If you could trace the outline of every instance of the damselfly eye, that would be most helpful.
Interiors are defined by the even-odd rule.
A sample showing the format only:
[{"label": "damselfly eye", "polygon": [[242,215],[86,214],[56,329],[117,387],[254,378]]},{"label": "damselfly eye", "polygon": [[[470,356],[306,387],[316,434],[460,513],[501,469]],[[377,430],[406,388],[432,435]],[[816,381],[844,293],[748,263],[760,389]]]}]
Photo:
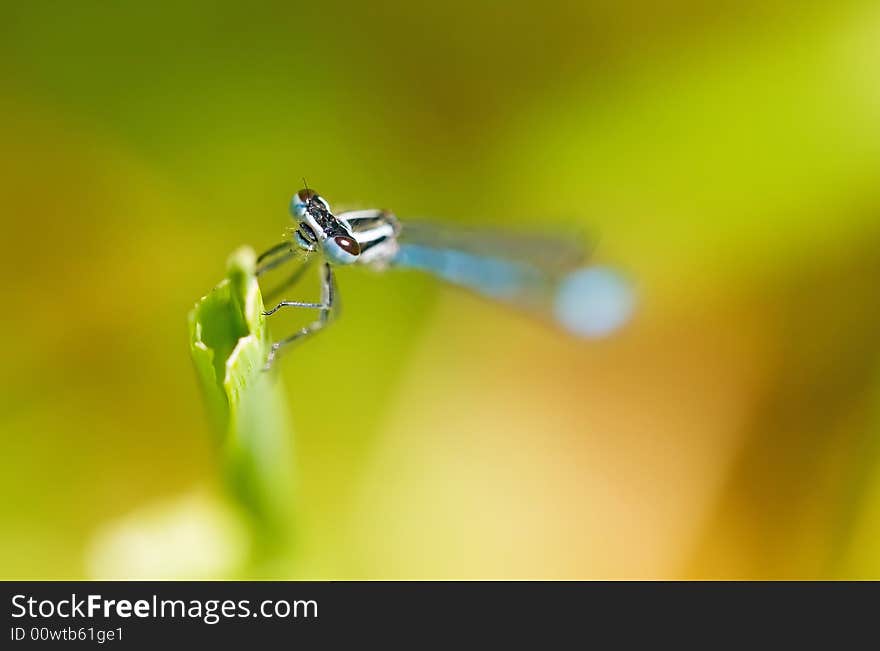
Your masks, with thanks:
[{"label": "damselfly eye", "polygon": [[315,202],[319,202],[325,208],[327,208],[326,203],[316,192],[310,189],[301,189],[295,194],[291,200],[290,207],[291,214],[300,220],[306,213],[311,211],[315,206]]},{"label": "damselfly eye", "polygon": [[361,249],[357,241],[347,236],[336,236],[334,239],[335,243],[344,251],[354,256],[358,256],[361,252]]},{"label": "damselfly eye", "polygon": [[318,194],[316,192],[310,189],[302,189],[297,192],[297,196],[301,201],[305,203],[314,197]]}]

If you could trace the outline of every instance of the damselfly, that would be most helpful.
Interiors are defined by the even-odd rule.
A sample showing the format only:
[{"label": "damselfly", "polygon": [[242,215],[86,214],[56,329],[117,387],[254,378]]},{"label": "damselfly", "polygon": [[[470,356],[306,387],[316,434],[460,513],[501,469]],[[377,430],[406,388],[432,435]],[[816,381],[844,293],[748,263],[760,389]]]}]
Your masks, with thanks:
[{"label": "damselfly", "polygon": [[333,214],[327,201],[308,187],[295,193],[289,209],[296,223],[291,239],[280,243],[258,257],[258,276],[299,256],[303,262],[281,289],[294,285],[312,261],[320,260],[321,302],[283,300],[263,314],[269,316],[284,308],[301,308],[318,310],[318,318],[293,334],[272,344],[266,366],[271,367],[280,350],[319,331],[332,321],[338,306],[333,267],[357,264],[380,270],[399,268],[422,270],[450,283],[465,287],[487,297],[546,314],[573,334],[585,337],[599,337],[614,331],[627,321],[633,309],[633,296],[629,285],[615,272],[607,268],[585,266],[585,251],[575,240],[534,235],[514,235],[452,227],[434,223],[401,222],[390,212],[378,209],[356,210]]}]

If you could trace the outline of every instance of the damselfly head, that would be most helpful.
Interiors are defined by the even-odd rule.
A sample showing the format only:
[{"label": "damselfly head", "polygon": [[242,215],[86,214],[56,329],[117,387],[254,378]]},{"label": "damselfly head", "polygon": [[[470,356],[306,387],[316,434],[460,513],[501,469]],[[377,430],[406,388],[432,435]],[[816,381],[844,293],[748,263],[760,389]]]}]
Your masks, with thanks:
[{"label": "damselfly head", "polygon": [[350,264],[356,261],[361,252],[361,247],[344,221],[338,219],[331,211],[328,202],[311,189],[305,188],[296,193],[291,201],[291,213],[298,222],[295,238],[297,245],[303,250],[314,251],[320,248],[326,258],[333,264]]},{"label": "damselfly head", "polygon": [[302,219],[308,212],[321,208],[329,213],[329,204],[313,190],[306,188],[298,191],[292,199],[290,208],[292,215],[298,219]]}]

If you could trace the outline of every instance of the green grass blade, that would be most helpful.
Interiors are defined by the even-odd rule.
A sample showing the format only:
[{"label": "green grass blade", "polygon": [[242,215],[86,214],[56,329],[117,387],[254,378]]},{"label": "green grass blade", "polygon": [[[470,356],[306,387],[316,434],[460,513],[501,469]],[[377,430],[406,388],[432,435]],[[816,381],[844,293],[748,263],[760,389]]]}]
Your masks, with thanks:
[{"label": "green grass blade", "polygon": [[285,394],[279,376],[263,371],[270,343],[263,311],[263,302],[255,274],[256,256],[251,248],[242,248],[229,257],[227,277],[197,303],[189,315],[190,349],[221,454],[224,480],[236,502],[244,509],[254,529],[256,550],[278,552],[287,541],[292,520],[291,433]]}]

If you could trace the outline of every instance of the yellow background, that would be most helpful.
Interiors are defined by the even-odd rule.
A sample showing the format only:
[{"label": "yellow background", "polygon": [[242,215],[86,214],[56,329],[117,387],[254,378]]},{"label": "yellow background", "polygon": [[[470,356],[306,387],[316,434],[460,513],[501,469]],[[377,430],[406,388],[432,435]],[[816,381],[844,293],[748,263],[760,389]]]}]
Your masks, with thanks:
[{"label": "yellow background", "polygon": [[295,433],[297,544],[271,576],[310,578],[880,578],[880,284],[880,13],[876,2],[641,2],[621,3],[325,2],[19,3],[6,7],[0,31],[0,182],[3,232],[0,391],[0,578],[234,576],[246,537],[218,506],[217,460],[187,348],[186,312],[223,274],[226,255],[241,243],[266,248],[288,227],[287,202],[304,177],[334,204],[390,207],[399,215],[542,230],[573,223],[599,235],[596,257],[632,274],[641,299],[635,320],[619,335],[602,343],[578,342],[527,318],[416,275],[339,271],[343,316],[333,328],[282,359]]}]

